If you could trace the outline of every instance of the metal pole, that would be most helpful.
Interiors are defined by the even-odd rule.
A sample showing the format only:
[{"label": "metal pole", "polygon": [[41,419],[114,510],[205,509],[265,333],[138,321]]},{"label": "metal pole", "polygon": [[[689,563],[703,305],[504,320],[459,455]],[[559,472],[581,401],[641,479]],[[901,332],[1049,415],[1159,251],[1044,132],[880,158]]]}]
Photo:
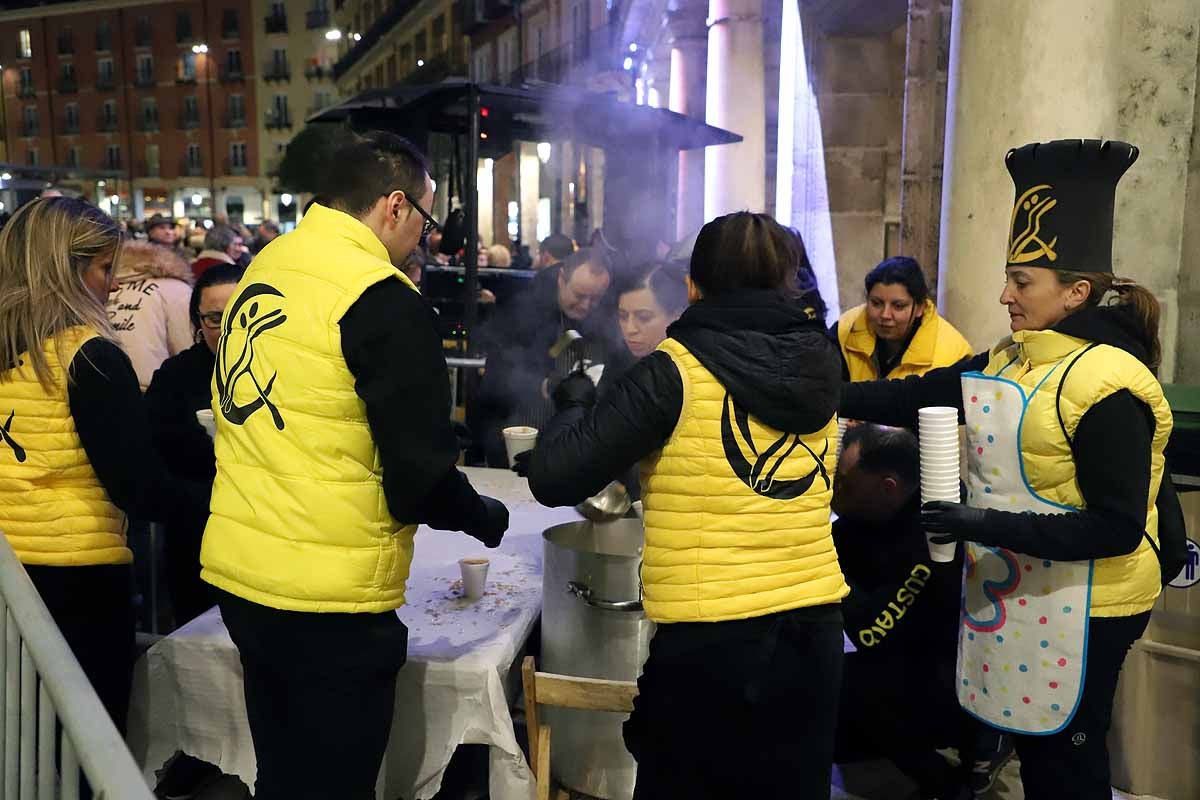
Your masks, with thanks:
[{"label": "metal pole", "polygon": [[466,156],[464,168],[466,182],[465,205],[467,230],[464,257],[464,326],[463,337],[467,344],[467,352],[473,355],[476,351],[476,343],[473,338],[478,316],[478,202],[478,158],[480,134],[480,114],[481,106],[478,85],[470,84],[468,90],[468,113],[469,117]]}]

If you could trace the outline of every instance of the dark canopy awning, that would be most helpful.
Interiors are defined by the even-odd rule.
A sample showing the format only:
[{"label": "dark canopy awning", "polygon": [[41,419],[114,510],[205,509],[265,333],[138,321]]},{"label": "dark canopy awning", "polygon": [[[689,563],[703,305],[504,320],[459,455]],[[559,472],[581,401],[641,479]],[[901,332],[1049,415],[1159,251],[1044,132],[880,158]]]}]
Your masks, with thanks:
[{"label": "dark canopy awning", "polygon": [[[682,150],[739,142],[742,136],[665,109],[622,102],[612,95],[589,92],[573,87],[551,84],[537,84],[514,87],[477,84],[480,105],[487,109],[489,123],[502,127],[510,138],[528,141],[569,140],[600,147],[640,140],[658,147]],[[464,135],[468,130],[468,96],[472,83],[459,79],[451,79],[438,84],[369,90],[314,115],[309,122],[348,122],[355,127],[381,127],[400,131],[411,126],[428,132]]]}]

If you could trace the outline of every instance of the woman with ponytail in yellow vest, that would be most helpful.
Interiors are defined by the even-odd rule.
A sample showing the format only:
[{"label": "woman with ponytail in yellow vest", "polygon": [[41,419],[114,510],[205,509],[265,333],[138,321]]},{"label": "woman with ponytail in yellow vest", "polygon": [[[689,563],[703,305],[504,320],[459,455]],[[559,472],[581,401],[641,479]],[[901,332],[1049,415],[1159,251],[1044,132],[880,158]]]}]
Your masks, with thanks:
[{"label": "woman with ponytail in yellow vest", "polygon": [[884,260],[868,273],[865,279],[866,303],[846,311],[830,331],[839,344],[843,362],[843,379],[850,381],[903,378],[909,375],[921,375],[933,368],[949,366],[973,354],[966,340],[950,323],[940,316],[929,294],[924,274],[918,262],[910,257],[898,256]]},{"label": "woman with ponytail in yellow vest", "polygon": [[557,416],[527,463],[534,497],[549,506],[572,505],[595,493],[634,462],[640,461],[646,540],[641,574],[645,612],[658,625],[639,683],[640,693],[625,731],[626,744],[638,762],[636,800],[675,798],[828,798],[842,656],[840,599],[848,593],[831,539],[830,510],[840,366],[823,322],[824,305],[812,284],[800,238],[765,215],[742,212],[719,218],[703,226],[692,254],[688,282],[690,306],[667,330],[668,338],[609,388],[593,409]]},{"label": "woman with ponytail in yellow vest", "polygon": [[0,481],[0,526],[118,728],[124,730],[134,651],[134,626],[130,566],[133,557],[125,538],[126,514],[147,520],[162,520],[169,512],[204,513],[208,494],[197,486],[167,482],[152,445],[138,380],[129,359],[117,344],[105,307],[114,268],[120,257],[121,233],[116,222],[86,201],[57,196],[22,206],[0,232]]},{"label": "woman with ponytail in yellow vest", "polygon": [[955,406],[963,413],[970,447],[966,504],[933,502],[923,506],[922,526],[938,540],[963,542],[967,555],[956,689],[963,708],[992,726],[1013,734],[1028,800],[1108,800],[1110,793],[1106,739],[1119,672],[1128,649],[1142,635],[1161,587],[1156,500],[1177,502],[1168,487],[1159,498],[1164,469],[1163,451],[1173,420],[1154,372],[1159,362],[1158,303],[1148,290],[1112,275],[1112,224],[1116,183],[1137,158],[1138,149],[1120,141],[1067,140],[1028,145],[1009,152],[1005,160],[1016,188],[1001,304],[1007,305],[1012,335],[977,357],[919,378],[846,385],[840,409],[846,417],[912,426],[921,406]]}]

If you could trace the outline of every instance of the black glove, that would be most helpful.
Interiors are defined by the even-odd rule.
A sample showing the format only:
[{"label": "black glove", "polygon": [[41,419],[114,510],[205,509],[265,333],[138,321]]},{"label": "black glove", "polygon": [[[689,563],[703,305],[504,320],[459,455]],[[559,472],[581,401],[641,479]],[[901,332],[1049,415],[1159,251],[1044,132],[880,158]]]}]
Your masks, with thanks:
[{"label": "black glove", "polygon": [[514,463],[511,470],[521,477],[527,478],[529,471],[529,463],[534,451],[528,450],[517,454],[514,458]]},{"label": "black glove", "polygon": [[987,517],[987,510],[973,507],[960,503],[941,501],[932,501],[922,504],[920,518],[922,530],[931,535],[931,541],[937,544],[944,544],[962,541],[968,541],[989,544]]},{"label": "black glove", "polygon": [[499,546],[503,536],[509,525],[509,511],[503,503],[493,498],[481,495],[480,499],[483,506],[483,518],[464,532],[483,543],[488,548],[495,548]]},{"label": "black glove", "polygon": [[555,405],[556,410],[560,411],[566,408],[577,406],[585,408],[589,408],[595,405],[597,397],[596,386],[590,377],[581,370],[567,375],[553,390],[551,397]]}]

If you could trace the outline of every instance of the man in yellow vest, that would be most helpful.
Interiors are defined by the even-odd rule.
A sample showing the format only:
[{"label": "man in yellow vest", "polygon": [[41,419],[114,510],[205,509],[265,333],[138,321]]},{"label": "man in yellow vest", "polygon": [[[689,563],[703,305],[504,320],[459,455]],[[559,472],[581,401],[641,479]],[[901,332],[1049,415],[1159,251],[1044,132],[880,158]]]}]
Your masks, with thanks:
[{"label": "man in yellow vest", "polygon": [[509,522],[502,503],[478,495],[455,466],[459,450],[449,417],[449,386],[433,309],[397,267],[435,224],[425,209],[434,193],[424,157],[409,142],[389,133],[354,138],[334,155],[322,195],[329,203],[312,205],[295,231],[274,240],[256,257],[225,311],[213,383],[217,471],[201,555],[202,578],[216,588],[223,618],[241,655],[248,718],[259,763],[255,796],[261,800],[371,799],[393,716],[396,675],[406,656],[407,631],[394,611],[403,604],[417,524],[466,532],[495,548]]}]

